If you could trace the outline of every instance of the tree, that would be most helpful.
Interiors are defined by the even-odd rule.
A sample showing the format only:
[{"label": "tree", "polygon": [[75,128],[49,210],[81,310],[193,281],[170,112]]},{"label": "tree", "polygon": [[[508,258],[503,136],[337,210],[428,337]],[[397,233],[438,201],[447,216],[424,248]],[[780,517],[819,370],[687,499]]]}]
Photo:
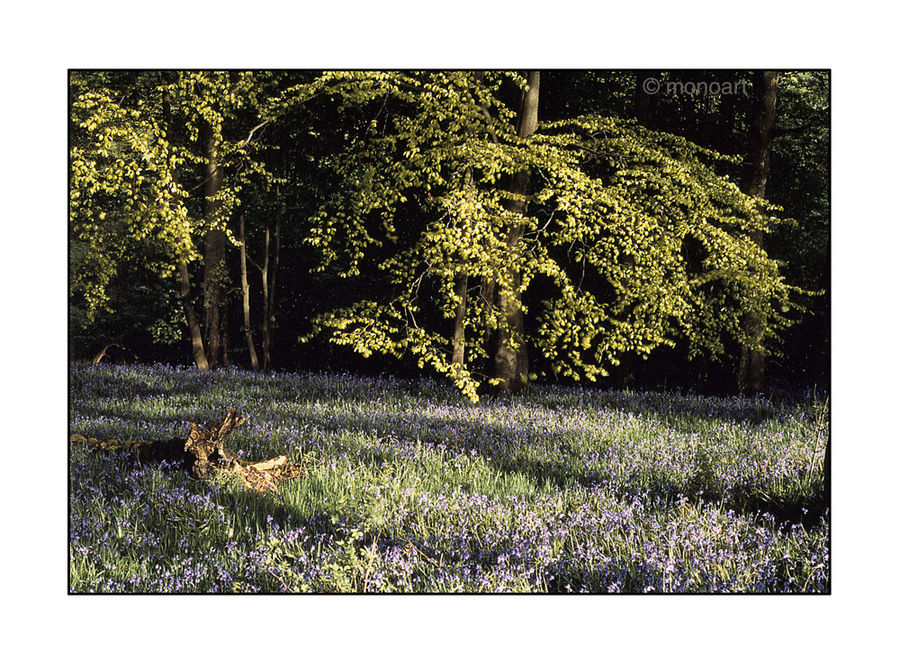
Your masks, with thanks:
[{"label": "tree", "polygon": [[[177,272],[182,293],[185,322],[190,335],[194,360],[201,371],[224,360],[223,324],[224,286],[228,279],[224,264],[227,242],[238,245],[228,226],[238,205],[240,190],[254,179],[271,183],[271,176],[252,154],[254,133],[267,122],[259,122],[261,101],[268,75],[245,72],[174,72],[170,77],[151,72],[115,74],[72,73],[72,147],[70,157],[70,223],[75,241],[82,247],[82,260],[73,267],[69,293],[83,302],[88,320],[110,305],[107,288],[125,262],[136,260],[149,265],[160,277],[169,278]],[[189,266],[201,258],[196,246],[203,240],[205,345],[193,306]]]},{"label": "tree", "polygon": [[768,356],[766,366],[766,376],[785,376],[799,384],[828,384],[830,373],[830,303],[827,294],[830,287],[830,109],[829,72],[825,71],[780,72],[778,83],[778,117],[771,158],[773,176],[766,183],[766,198],[784,209],[784,216],[797,222],[780,226],[766,241],[766,251],[784,262],[784,276],[800,287],[818,294],[804,299],[808,312],[798,324],[787,331],[778,353]]},{"label": "tree", "polygon": [[[186,260],[177,256],[176,261],[180,281],[182,301],[191,341],[193,360],[200,371],[206,371],[210,368],[206,354],[201,331],[192,302],[189,275]],[[175,134],[171,114],[171,96],[168,84],[168,76],[163,72],[162,81],[164,86],[162,95],[163,113],[163,129],[168,147],[168,156],[173,184],[177,185],[178,175],[173,159],[174,155],[173,142]],[[170,206],[178,206],[174,191]]]},{"label": "tree", "polygon": [[246,236],[244,215],[241,213],[239,224],[241,291],[242,289],[242,304],[244,328],[252,370],[259,371],[260,365],[253,338],[251,323],[250,300],[250,291],[247,273]]},{"label": "tree", "polygon": [[[778,260],[787,281],[809,291],[827,292],[829,221],[829,165],[828,116],[829,92],[828,71],[790,71],[779,73],[776,124],[769,161],[772,175],[767,179],[765,198],[783,210],[779,215],[792,221],[778,225],[765,238],[766,254]],[[748,155],[748,140],[755,104],[752,72],[735,70],[637,72],[634,115],[642,104],[649,109],[648,127],[676,134],[721,153]],[[769,337],[765,343],[765,376],[784,385],[828,382],[828,298],[803,296],[798,299],[807,308],[802,318],[777,341]],[[621,114],[621,81],[635,76],[624,71],[615,76],[603,76],[595,72],[573,72],[548,93],[569,99],[564,108],[577,113]],[[735,356],[734,367],[714,366],[707,362],[685,363],[680,349],[655,354],[634,373],[650,385],[655,375],[662,385],[665,376],[684,374],[689,367],[703,372],[708,389],[735,387],[743,347],[728,345],[727,353]],[[727,173],[746,188],[749,178],[747,169],[725,164]],[[642,76],[654,79],[648,89],[656,93],[639,101]],[[702,93],[690,94],[690,85]],[[592,86],[583,83],[592,78],[596,81]]]},{"label": "tree", "polygon": [[[261,251],[262,259],[258,262],[246,254],[246,239],[241,239],[242,263],[242,279],[246,279],[246,267],[242,261],[249,260],[260,273],[262,310],[262,370],[270,369],[272,361],[272,350],[273,342],[272,325],[275,319],[275,287],[280,257],[281,241],[281,228],[283,212],[282,190],[279,180],[274,183],[274,198],[268,206],[264,205],[257,210],[264,218],[262,225],[263,242]],[[245,288],[245,326],[251,358],[251,365],[256,369],[258,365],[258,359],[254,361],[256,353],[253,346],[250,328],[249,291]]]},{"label": "tree", "polygon": [[[502,391],[515,391],[520,389],[528,382],[528,360],[523,307],[521,300],[522,290],[522,277],[520,267],[524,228],[517,220],[526,216],[531,176],[530,170],[526,168],[512,174],[509,190],[510,198],[506,203],[507,210],[513,214],[515,220],[506,231],[506,263],[510,288],[498,289],[496,305],[500,315],[506,318],[506,324],[499,327],[497,345],[494,355],[494,378]],[[517,137],[524,142],[533,135],[537,127],[540,73],[534,70],[528,73],[526,84],[522,90],[517,121]]]},{"label": "tree", "polygon": [[[72,134],[70,160],[70,227],[83,252],[81,259],[71,272],[70,292],[82,299],[89,319],[105,307],[108,300],[107,286],[128,257],[137,255],[161,272],[171,274],[173,267],[160,259],[159,253],[187,262],[196,258],[190,235],[191,225],[184,201],[184,191],[174,174],[183,158],[166,139],[167,125],[156,117],[148,104],[137,102],[128,106],[129,95],[116,94],[117,81],[99,77],[96,81],[73,73]],[[142,78],[135,86],[143,91],[156,85]]]},{"label": "tree", "polygon": [[[348,136],[336,168],[343,184],[313,219],[309,242],[320,250],[321,268],[339,263],[345,277],[370,269],[387,275],[391,289],[380,298],[361,300],[317,318],[314,329],[366,356],[376,351],[401,357],[405,352],[449,377],[473,400],[484,382],[511,390],[526,384],[518,354],[534,347],[556,375],[595,380],[628,351],[646,357],[655,347],[684,342],[691,353],[723,354],[726,337],[749,346],[760,343],[741,326],[742,313],[752,309],[764,315],[765,334],[773,334],[788,324],[794,290],[754,239],[777,222],[765,200],[745,194],[716,168],[734,160],[679,137],[646,129],[631,121],[588,115],[535,125],[539,76],[488,72],[482,76],[461,72],[323,74],[320,86],[346,109],[370,119],[360,131]],[[524,102],[518,114],[500,99],[503,85],[518,85]],[[502,354],[492,356],[484,340],[493,337]]]},{"label": "tree", "polygon": [[209,360],[212,367],[222,364],[226,347],[223,338],[223,318],[222,309],[225,302],[224,293],[228,284],[228,275],[226,265],[226,233],[219,220],[221,203],[219,195],[222,187],[223,169],[219,162],[219,155],[221,139],[221,128],[219,119],[213,121],[203,118],[199,125],[199,151],[203,158],[202,185],[203,211],[208,227],[204,239],[203,306],[205,314],[206,341]]},{"label": "tree", "polygon": [[[770,170],[770,159],[772,143],[775,134],[777,86],[779,73],[772,71],[760,71],[755,73],[753,82],[754,100],[749,137],[748,160],[748,172],[743,189],[747,195],[764,199]],[[762,345],[766,329],[765,320],[765,305],[751,307],[744,316],[744,332],[749,342],[742,345],[737,381],[739,391],[746,393],[760,392],[763,388],[765,360]],[[750,235],[756,244],[763,248],[764,234],[761,228]]]}]

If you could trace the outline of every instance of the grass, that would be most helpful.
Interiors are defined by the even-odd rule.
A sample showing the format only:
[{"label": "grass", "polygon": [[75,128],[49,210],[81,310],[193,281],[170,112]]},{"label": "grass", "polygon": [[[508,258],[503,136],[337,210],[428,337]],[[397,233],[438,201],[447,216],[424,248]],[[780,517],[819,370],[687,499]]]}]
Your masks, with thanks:
[{"label": "grass", "polygon": [[250,419],[229,436],[229,448],[251,461],[285,453],[305,471],[276,495],[258,495],[229,482],[203,482],[167,465],[138,466],[125,454],[99,454],[70,448],[69,584],[72,593],[442,592],[829,593],[829,514],[823,500],[828,403],[813,397],[789,402],[662,393],[638,393],[537,385],[518,396],[468,403],[450,386],[430,380],[409,381],[334,374],[254,374],[240,371],[200,372],[163,366],[71,367],[70,428],[73,433],[120,440],[186,437],[189,423],[216,420],[232,405]]}]

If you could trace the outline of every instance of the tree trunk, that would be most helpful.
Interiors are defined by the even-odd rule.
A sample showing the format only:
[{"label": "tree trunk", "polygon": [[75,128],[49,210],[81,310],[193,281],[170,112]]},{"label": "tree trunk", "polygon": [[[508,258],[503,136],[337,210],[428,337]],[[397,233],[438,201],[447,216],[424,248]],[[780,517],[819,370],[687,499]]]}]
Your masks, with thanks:
[{"label": "tree trunk", "polygon": [[[778,72],[770,71],[755,72],[753,84],[754,100],[749,137],[748,168],[743,191],[748,195],[765,198],[766,183],[770,170],[771,147],[775,128]],[[744,394],[757,393],[764,389],[764,353],[746,344],[742,347],[737,379],[738,390]],[[766,326],[766,321],[764,317],[752,311],[745,314],[743,321],[743,328],[745,335],[756,342],[760,341]],[[763,233],[754,231],[752,238],[759,246],[763,247]]]},{"label": "tree trunk", "polygon": [[495,336],[494,331],[489,322],[489,318],[496,307],[496,275],[490,277],[482,275],[480,287],[480,294],[483,301],[483,308],[482,325],[484,332],[482,343],[486,354],[492,361],[495,353]]},{"label": "tree trunk", "polygon": [[183,307],[191,339],[192,349],[192,356],[197,367],[201,371],[207,371],[210,367],[205,352],[201,330],[191,299],[191,293],[189,277],[187,265],[184,261],[178,261],[178,267],[181,284],[181,291]]},{"label": "tree trunk", "polygon": [[260,366],[253,338],[251,325],[250,306],[249,285],[247,277],[247,268],[246,245],[244,216],[242,212],[240,216],[239,226],[240,240],[241,244],[240,249],[240,262],[241,284],[243,299],[243,317],[245,332],[252,369],[259,372]]},{"label": "tree trunk", "polygon": [[[191,299],[191,292],[189,274],[185,261],[179,260],[177,264],[180,282],[183,307],[192,345],[192,357],[199,371],[206,371],[210,368],[205,352],[201,331]],[[171,99],[169,91],[165,90],[163,94],[163,113],[164,127],[170,158],[172,152],[171,143],[174,138],[171,115]],[[171,176],[174,184],[178,183],[178,172],[173,168]],[[162,84],[168,84],[166,73],[162,72]]]},{"label": "tree trunk", "polygon": [[[225,257],[226,235],[223,230],[213,229],[208,231],[205,238],[204,261],[204,304],[207,345],[207,355],[211,366],[215,367],[224,361],[224,346],[222,336],[223,317],[222,312],[226,275]],[[218,162],[218,141],[213,128],[204,122],[200,130],[201,151],[205,159],[203,190],[204,200],[204,211],[208,222],[214,221],[220,207],[216,197],[221,187],[222,179],[222,171]]]},{"label": "tree trunk", "polygon": [[264,252],[264,261],[261,269],[262,277],[264,311],[262,332],[263,338],[263,369],[267,371],[271,364],[271,356],[272,340],[271,325],[274,317],[275,301],[275,284],[280,252],[280,227],[282,211],[280,186],[276,185],[276,197],[278,201],[278,210],[275,217],[274,238],[274,253],[270,267],[270,227],[268,221],[266,225]]},{"label": "tree trunk", "polygon": [[230,349],[228,332],[229,328],[228,323],[229,319],[228,310],[228,304],[226,299],[221,309],[221,319],[223,322],[221,333],[222,353],[223,361],[222,359],[223,366],[229,366],[230,364],[229,353]]},{"label": "tree trunk", "polygon": [[461,273],[456,276],[454,283],[454,291],[455,295],[458,299],[454,324],[454,329],[452,353],[452,363],[459,366],[461,368],[465,368],[465,318],[467,299],[468,276],[464,273]]},{"label": "tree trunk", "polygon": [[[494,354],[494,376],[498,381],[498,389],[503,392],[517,391],[526,385],[528,380],[528,358],[525,340],[524,317],[521,306],[521,272],[519,267],[523,226],[517,223],[507,233],[506,242],[507,248],[510,289],[497,288],[496,305],[505,322],[497,332],[497,342]],[[523,139],[530,137],[537,128],[540,73],[532,70],[527,77],[528,88],[522,92],[518,121],[518,136]],[[509,191],[517,197],[507,204],[507,209],[518,215],[524,215],[527,209],[527,202],[518,198],[528,195],[530,186],[530,171],[526,169],[513,175]]]}]

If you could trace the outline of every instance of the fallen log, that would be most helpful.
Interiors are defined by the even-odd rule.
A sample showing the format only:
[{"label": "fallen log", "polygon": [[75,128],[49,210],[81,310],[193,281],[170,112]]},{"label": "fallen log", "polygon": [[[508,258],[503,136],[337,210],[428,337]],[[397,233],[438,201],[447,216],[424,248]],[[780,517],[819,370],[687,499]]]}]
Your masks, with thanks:
[{"label": "fallen log", "polygon": [[202,479],[210,478],[219,472],[239,478],[244,486],[260,492],[275,491],[281,482],[297,477],[300,473],[300,468],[283,455],[257,462],[244,461],[224,446],[224,438],[233,430],[245,422],[247,418],[239,417],[232,407],[222,420],[203,427],[191,422],[187,439],[174,438],[167,440],[137,440],[133,441],[101,440],[77,434],[70,435],[70,443],[83,445],[102,451],[132,451],[138,462],[165,461],[176,461],[195,477]]}]

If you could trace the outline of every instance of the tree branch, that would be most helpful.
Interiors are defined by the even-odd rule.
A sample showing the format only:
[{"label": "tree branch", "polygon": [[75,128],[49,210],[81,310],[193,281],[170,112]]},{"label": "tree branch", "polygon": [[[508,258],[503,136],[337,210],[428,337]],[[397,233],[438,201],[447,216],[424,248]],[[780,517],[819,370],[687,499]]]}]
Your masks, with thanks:
[{"label": "tree branch", "polygon": [[818,119],[800,126],[790,128],[774,129],[773,136],[775,138],[787,135],[794,135],[806,132],[811,129],[828,126],[828,120]]},{"label": "tree branch", "polygon": [[261,266],[251,257],[250,258],[249,253],[246,257],[248,262],[252,264],[252,265],[261,272],[265,271],[263,270],[265,269]]},{"label": "tree branch", "polygon": [[271,120],[265,120],[251,129],[247,137],[239,146],[241,148],[246,147],[252,139],[253,135],[257,130],[262,128],[269,124]]}]

